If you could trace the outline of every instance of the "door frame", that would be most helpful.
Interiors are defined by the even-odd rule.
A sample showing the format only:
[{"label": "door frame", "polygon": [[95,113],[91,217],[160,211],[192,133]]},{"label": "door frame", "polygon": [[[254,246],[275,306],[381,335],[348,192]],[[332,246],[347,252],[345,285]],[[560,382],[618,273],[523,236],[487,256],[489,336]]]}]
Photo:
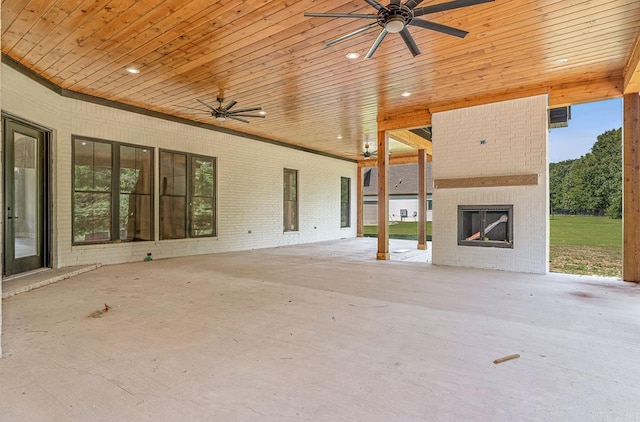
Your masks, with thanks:
[{"label": "door frame", "polygon": [[[51,199],[53,198],[52,191],[52,178],[51,143],[53,131],[49,128],[12,114],[3,111],[1,114],[2,122],[2,155],[3,181],[0,185],[1,195],[3,205],[0,211],[3,220],[6,224],[6,199],[4,169],[6,157],[6,152],[4,149],[5,136],[9,136],[7,129],[8,123],[13,123],[43,133],[42,158],[42,180],[43,184],[42,195],[42,214],[41,218],[42,230],[42,268],[50,268],[52,265],[53,247],[52,238],[52,206]],[[5,231],[6,229],[3,223],[2,234],[3,243],[2,264],[2,276],[4,277],[6,273],[5,263],[6,259],[5,242]]]}]

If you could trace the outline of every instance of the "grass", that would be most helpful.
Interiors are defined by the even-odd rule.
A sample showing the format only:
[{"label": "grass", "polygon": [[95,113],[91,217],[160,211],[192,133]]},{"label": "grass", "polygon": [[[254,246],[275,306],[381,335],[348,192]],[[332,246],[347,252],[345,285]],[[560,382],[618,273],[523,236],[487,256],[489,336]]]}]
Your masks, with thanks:
[{"label": "grass", "polygon": [[622,220],[605,217],[556,215],[550,218],[550,271],[576,274],[621,277],[622,273]]},{"label": "grass", "polygon": [[[550,218],[550,271],[575,274],[621,277],[622,273],[622,220],[605,217],[556,215]],[[417,240],[417,222],[400,222],[389,225],[389,237],[398,238]],[[377,226],[364,226],[364,236],[377,236]],[[431,241],[431,222],[427,222],[427,237]]]},{"label": "grass", "polygon": [[[389,227],[389,237],[399,239],[417,240],[418,228],[418,222],[392,222]],[[377,237],[377,225],[363,226],[363,235],[369,237]],[[427,221],[427,240],[431,240],[431,221]]]}]

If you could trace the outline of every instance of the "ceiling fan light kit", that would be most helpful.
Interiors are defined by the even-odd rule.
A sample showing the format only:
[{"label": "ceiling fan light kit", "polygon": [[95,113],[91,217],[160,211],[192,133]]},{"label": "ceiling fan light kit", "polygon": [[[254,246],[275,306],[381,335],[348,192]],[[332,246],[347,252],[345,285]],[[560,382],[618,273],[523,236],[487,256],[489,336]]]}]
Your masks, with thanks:
[{"label": "ceiling fan light kit", "polygon": [[320,13],[304,13],[305,17],[350,18],[375,19],[376,22],[327,42],[326,46],[330,46],[380,26],[381,31],[366,55],[365,59],[372,58],[375,52],[388,33],[399,33],[407,47],[414,57],[420,54],[420,50],[408,30],[408,26],[415,26],[462,38],[466,36],[468,32],[455,28],[425,20],[416,18],[425,15],[495,1],[493,0],[455,0],[444,3],[416,8],[424,0],[407,0],[403,5],[400,0],[391,0],[389,5],[385,7],[375,0],[364,0],[371,6],[377,10],[377,14]]}]

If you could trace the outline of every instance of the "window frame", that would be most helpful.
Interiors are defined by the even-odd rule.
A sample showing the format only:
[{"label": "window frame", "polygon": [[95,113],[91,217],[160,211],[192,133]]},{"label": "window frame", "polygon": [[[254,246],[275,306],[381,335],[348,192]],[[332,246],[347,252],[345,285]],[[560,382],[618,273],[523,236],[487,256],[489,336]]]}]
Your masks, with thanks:
[{"label": "window frame", "polygon": [[[161,204],[163,196],[178,196],[176,195],[166,195],[162,193],[162,153],[176,154],[184,156],[186,161],[185,176],[185,190],[184,233],[184,237],[163,237],[162,210],[162,206],[159,207],[159,241],[179,240],[201,238],[213,238],[217,237],[218,222],[218,202],[217,198],[218,192],[218,170],[217,157],[202,154],[185,152],[166,149],[159,149],[159,181],[160,189],[158,197]],[[193,182],[193,161],[198,158],[212,162],[213,172],[212,170],[213,186],[212,207],[211,234],[204,234],[198,235],[194,234],[193,217],[193,198],[196,197]]]},{"label": "window frame", "polygon": [[[284,168],[283,173],[283,232],[299,232],[299,171],[296,169]],[[293,174],[295,183],[293,195],[287,193],[288,174]],[[295,214],[294,228],[288,228],[287,224],[291,219],[287,217],[289,208],[290,209],[294,210]],[[293,203],[293,207],[287,207],[289,203]],[[286,199],[291,196],[295,196],[295,199]]]},{"label": "window frame", "polygon": [[[72,246],[92,245],[96,244],[140,242],[149,241],[155,241],[155,211],[154,207],[155,199],[155,190],[154,186],[155,176],[155,149],[149,146],[115,141],[78,135],[72,135],[71,140],[72,153],[71,168],[71,228]],[[76,241],[75,236],[76,221],[75,217],[76,203],[75,197],[77,192],[88,192],[83,190],[76,190],[76,141],[84,141],[109,145],[111,152],[110,169],[111,173],[110,178],[110,188],[109,192],[111,197],[109,202],[111,214],[109,223],[110,229],[110,234],[109,239],[105,239],[85,241]],[[138,239],[124,240],[120,238],[120,226],[121,166],[120,159],[121,147],[125,147],[149,151],[150,156],[149,183],[149,205],[150,207],[149,214],[151,228],[150,235],[150,239]]]},{"label": "window frame", "polygon": [[[351,178],[342,176],[341,178],[340,201],[340,228],[351,228]],[[346,194],[343,190],[345,187],[345,180],[346,182]],[[346,196],[346,204],[344,200]]]}]

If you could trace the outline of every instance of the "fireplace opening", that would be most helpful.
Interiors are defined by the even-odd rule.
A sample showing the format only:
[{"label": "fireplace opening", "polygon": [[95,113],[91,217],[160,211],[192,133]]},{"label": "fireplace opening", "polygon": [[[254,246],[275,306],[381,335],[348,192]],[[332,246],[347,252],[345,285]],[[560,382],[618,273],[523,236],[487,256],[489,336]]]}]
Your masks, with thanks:
[{"label": "fireplace opening", "polygon": [[493,247],[513,248],[513,205],[460,205],[458,208],[458,245]]}]

